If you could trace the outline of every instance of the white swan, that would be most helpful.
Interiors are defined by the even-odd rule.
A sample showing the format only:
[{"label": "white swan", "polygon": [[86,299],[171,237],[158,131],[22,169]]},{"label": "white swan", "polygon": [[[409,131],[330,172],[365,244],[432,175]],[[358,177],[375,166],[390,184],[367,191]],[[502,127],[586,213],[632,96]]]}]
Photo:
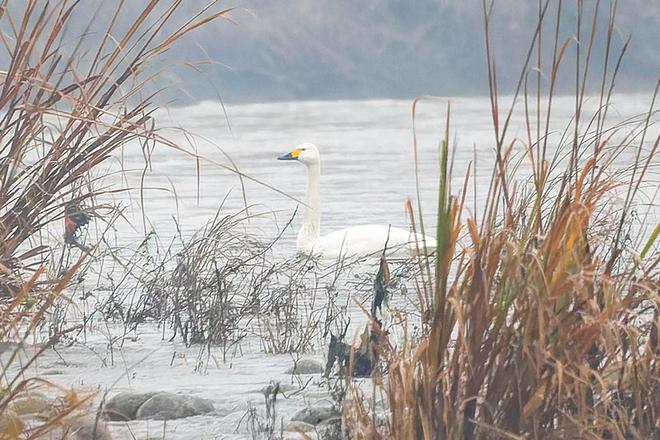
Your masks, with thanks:
[{"label": "white swan", "polygon": [[429,253],[435,250],[436,242],[433,238],[414,233],[408,230],[381,225],[365,225],[352,227],[333,232],[324,236],[320,236],[320,193],[319,189],[320,171],[320,156],[318,148],[309,142],[300,145],[291,152],[278,158],[278,160],[295,160],[302,163],[307,167],[308,179],[308,191],[303,223],[297,237],[297,251],[303,254],[310,255],[324,259],[336,259],[348,257],[359,257],[382,253],[386,245],[388,250],[387,254],[392,257],[409,257],[415,255],[419,252],[423,254],[425,249]]}]

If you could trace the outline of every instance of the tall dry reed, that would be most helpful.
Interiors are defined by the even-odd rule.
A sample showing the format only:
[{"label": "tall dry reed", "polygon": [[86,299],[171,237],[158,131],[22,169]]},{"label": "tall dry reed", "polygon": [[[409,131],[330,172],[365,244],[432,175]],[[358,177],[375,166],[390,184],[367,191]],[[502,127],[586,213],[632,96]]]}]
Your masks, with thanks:
[{"label": "tall dry reed", "polygon": [[[61,274],[49,274],[45,267],[52,243],[77,244],[70,230],[57,226],[71,206],[84,207],[86,213],[93,215],[96,195],[118,189],[100,186],[100,181],[105,177],[102,166],[127,144],[142,149],[147,161],[150,151],[157,142],[178,147],[160,136],[152,120],[157,92],[149,92],[149,85],[158,74],[152,64],[157,57],[186,35],[215,19],[227,16],[231,9],[220,9],[216,1],[182,21],[174,18],[185,2],[181,0],[153,0],[146,2],[138,16],[124,18],[126,1],[117,1],[109,14],[90,14],[90,2],[29,0],[22,2],[1,0],[0,7],[0,189],[0,342],[2,349],[11,352],[2,364],[0,379],[0,438],[37,439],[60,427],[76,411],[88,408],[89,398],[66,394],[59,406],[40,423],[25,423],[12,412],[13,402],[27,391],[42,388],[58,391],[53,385],[33,375],[30,368],[42,353],[58,341],[66,329],[59,329],[40,345],[31,346],[37,339],[38,327],[63,297],[67,286],[90,250],[80,245],[83,250],[79,261]],[[71,33],[83,17],[91,17],[87,26],[78,36]],[[61,238],[49,236],[53,231],[61,231]],[[90,33],[92,26],[102,30]],[[23,351],[30,353],[25,361]]]},{"label": "tall dry reed", "polygon": [[[449,191],[450,107],[441,152],[437,227],[438,255],[435,264],[424,267],[419,293],[425,331],[420,339],[406,338],[402,347],[383,347],[387,376],[375,378],[376,394],[382,396],[384,411],[375,413],[358,387],[350,389],[353,399],[345,418],[353,438],[430,439],[657,438],[660,433],[660,379],[658,339],[660,277],[657,227],[641,240],[625,240],[631,229],[630,214],[643,188],[657,186],[652,170],[657,165],[660,136],[655,129],[657,88],[652,94],[648,113],[622,124],[608,125],[608,114],[617,73],[629,43],[625,40],[614,54],[616,1],[610,6],[604,31],[597,26],[606,4],[598,1],[591,16],[585,15],[583,2],[570,3],[577,12],[575,34],[562,39],[565,2],[538,1],[538,22],[531,27],[532,37],[510,107],[502,108],[492,44],[491,23],[497,8],[483,0],[484,24],[495,156],[488,194],[481,219],[464,212],[465,194],[470,178],[468,171],[462,193],[456,198]],[[557,146],[550,125],[559,72],[570,51],[574,51],[575,108],[572,121]],[[601,69],[597,112],[589,115],[585,109],[590,69]],[[521,139],[509,134],[516,106],[524,105],[526,132]],[[515,148],[520,149],[532,172],[531,182],[522,177]],[[605,54],[593,53],[593,42],[601,33],[608,43]],[[548,37],[554,40],[552,52],[546,53],[540,40]],[[613,207],[613,194],[622,202]],[[536,92],[530,85],[536,77]]]}]

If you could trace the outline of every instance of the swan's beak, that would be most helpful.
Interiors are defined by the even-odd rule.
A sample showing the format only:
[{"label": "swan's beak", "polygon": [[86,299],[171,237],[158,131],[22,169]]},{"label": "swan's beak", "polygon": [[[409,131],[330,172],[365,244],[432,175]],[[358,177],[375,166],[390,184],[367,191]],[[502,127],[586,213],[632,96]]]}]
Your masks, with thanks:
[{"label": "swan's beak", "polygon": [[281,156],[276,159],[280,160],[298,160],[298,157],[300,153],[300,150],[301,149],[297,148],[291,152]]}]

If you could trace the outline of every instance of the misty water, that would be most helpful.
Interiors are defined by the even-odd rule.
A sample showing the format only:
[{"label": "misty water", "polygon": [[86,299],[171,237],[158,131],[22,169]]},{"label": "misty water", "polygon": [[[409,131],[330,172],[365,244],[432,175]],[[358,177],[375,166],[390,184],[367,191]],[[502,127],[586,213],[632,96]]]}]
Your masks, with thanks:
[{"label": "misty water", "polygon": [[[203,102],[193,106],[160,110],[155,116],[164,136],[178,147],[157,145],[150,154],[146,171],[143,146],[131,143],[109,168],[120,173],[107,177],[103,183],[124,186],[128,191],[107,196],[103,201],[124,207],[124,217],[117,220],[110,234],[112,243],[121,249],[135,249],[147,232],[154,231],[165,244],[180,231],[184,239],[202,227],[218,212],[232,214],[245,209],[246,202],[251,219],[240,226],[245,232],[265,241],[273,240],[293,217],[292,226],[285,229],[273,248],[273,258],[285,259],[294,253],[296,232],[302,216],[292,217],[306,194],[306,177],[303,165],[275,160],[302,142],[313,142],[320,148],[322,161],[322,233],[349,226],[373,223],[409,227],[404,201],[420,197],[427,226],[434,223],[438,178],[438,145],[444,134],[447,100],[420,103],[415,123],[419,157],[419,190],[415,180],[411,102],[387,100],[371,101],[295,102],[227,106],[227,116],[218,102]],[[185,347],[178,339],[169,342],[170,333],[149,324],[143,325],[120,346],[108,343],[122,331],[121,324],[98,321],[72,344],[47,353],[39,362],[40,373],[59,385],[108,391],[109,395],[126,390],[148,391],[160,390],[192,394],[213,400],[216,413],[173,421],[113,422],[112,429],[124,438],[148,438],[189,439],[246,438],[246,422],[236,429],[250,407],[264,412],[264,397],[257,391],[272,380],[297,385],[296,380],[283,372],[293,363],[293,356],[264,354],[259,343],[247,340],[224,363],[220,348]],[[452,192],[458,194],[463,186],[468,165],[472,161],[476,175],[467,182],[466,211],[480,213],[486,196],[494,162],[494,135],[489,103],[487,98],[451,98]],[[314,377],[303,393],[278,401],[278,418],[286,419],[306,402],[326,396],[320,378]],[[609,114],[612,124],[648,110],[649,97],[640,95],[616,96]],[[559,98],[554,103],[552,143],[557,144],[574,111],[574,100]],[[640,209],[638,230],[642,239],[658,219],[657,206]],[[107,283],[107,272],[120,270],[110,262],[102,268],[91,268],[90,286]],[[517,112],[510,129],[509,139],[526,137],[524,119]],[[96,220],[85,239],[92,244],[105,225]],[[624,170],[636,152],[632,149],[621,156],[617,165]],[[646,188],[641,203],[651,203],[654,190]],[[519,179],[529,175],[528,162],[522,160]],[[323,361],[323,346],[307,356]],[[176,148],[197,153],[200,161]],[[244,175],[243,179],[226,168],[236,168]],[[597,107],[597,100],[588,101],[589,110]],[[88,303],[80,309],[94,309]],[[521,146],[513,148],[521,156]],[[613,195],[612,204],[621,203]]]},{"label": "misty water", "polygon": [[[218,102],[204,102],[190,107],[161,110],[156,116],[165,136],[182,149],[195,152],[201,157],[199,170],[193,158],[166,146],[157,146],[150,156],[150,165],[142,182],[143,154],[140,148],[127,148],[123,156],[123,177],[131,188],[145,187],[143,205],[138,190],[130,191],[131,203],[126,215],[134,229],[119,224],[118,242],[125,243],[142,239],[144,232],[153,229],[163,238],[174,234],[176,221],[185,234],[200,228],[216,213],[222,203],[224,213],[238,212],[247,204],[253,218],[246,229],[266,238],[271,237],[290,220],[306,193],[305,167],[297,163],[276,161],[277,157],[304,142],[313,142],[320,148],[322,165],[321,196],[321,234],[358,224],[389,224],[406,228],[409,222],[404,206],[406,199],[416,200],[415,164],[413,157],[413,127],[410,101],[367,101],[293,102],[229,106],[226,118]],[[444,135],[447,102],[451,100],[450,142],[452,146],[452,194],[461,193],[469,163],[473,161],[473,176],[468,180],[466,208],[479,213],[487,193],[495,157],[495,140],[489,101],[483,98],[452,98],[421,102],[417,108],[416,126],[419,160],[419,192],[427,225],[434,221],[438,186],[438,146]],[[548,157],[553,158],[559,140],[570,146],[571,132],[565,132],[571,121],[575,104],[573,98],[554,98]],[[614,97],[607,119],[611,125],[648,111],[650,95],[621,95]],[[508,142],[516,138],[525,139],[527,135],[520,103],[509,127]],[[283,254],[293,252],[296,231],[300,220],[297,216],[277,247]],[[632,163],[638,141],[617,160],[616,167],[623,169]],[[598,105],[598,98],[586,102],[582,119],[585,127]],[[529,161],[522,159],[515,179],[522,183],[530,174]],[[239,169],[245,176],[242,182],[237,175],[216,164]],[[115,197],[114,202],[127,206],[127,193]],[[511,99],[501,98],[502,118]],[[519,159],[524,153],[519,143],[513,150]],[[649,143],[655,131],[652,126],[646,139]],[[148,220],[145,228],[143,212]]]}]

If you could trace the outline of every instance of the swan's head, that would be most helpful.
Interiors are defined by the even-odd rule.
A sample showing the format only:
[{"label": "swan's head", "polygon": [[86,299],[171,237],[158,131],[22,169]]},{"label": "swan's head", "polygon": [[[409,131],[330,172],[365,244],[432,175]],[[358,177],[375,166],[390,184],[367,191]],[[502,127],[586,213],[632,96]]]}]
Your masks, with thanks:
[{"label": "swan's head", "polygon": [[289,153],[282,156],[278,157],[278,160],[296,160],[305,164],[305,165],[309,165],[318,164],[320,160],[319,151],[317,147],[313,144],[309,143],[304,143],[295,148],[294,150]]}]

